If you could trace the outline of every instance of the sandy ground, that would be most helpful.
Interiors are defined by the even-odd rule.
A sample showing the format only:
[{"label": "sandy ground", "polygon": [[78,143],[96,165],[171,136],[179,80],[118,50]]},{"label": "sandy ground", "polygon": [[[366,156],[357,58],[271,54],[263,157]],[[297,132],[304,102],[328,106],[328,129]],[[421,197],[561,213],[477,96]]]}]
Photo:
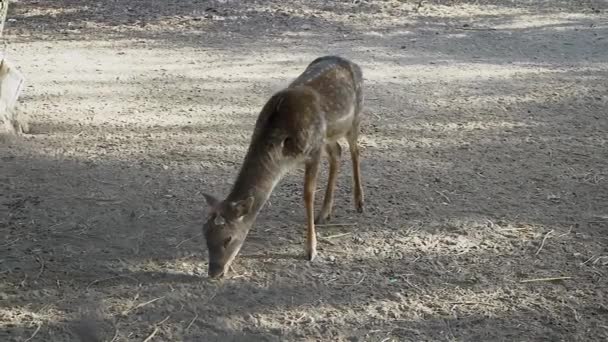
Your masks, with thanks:
[{"label": "sandy ground", "polygon": [[[280,1],[14,0],[6,28],[8,56],[28,78],[21,103],[31,122],[31,135],[1,140],[0,152],[0,341],[75,341],[81,318],[86,317],[89,329],[106,341],[602,341],[608,340],[608,6],[605,1],[436,1],[292,1],[282,6]],[[258,111],[269,96],[299,74],[312,59],[325,54],[340,54],[363,66],[367,99],[361,143],[366,212],[358,215],[352,205],[350,159],[345,152],[332,222],[345,225],[320,228],[320,255],[313,264],[303,260],[304,218],[301,170],[290,174],[279,185],[248,238],[229,279],[213,283],[206,278],[206,252],[200,230],[206,209],[202,191],[226,195],[243,157]]]}]

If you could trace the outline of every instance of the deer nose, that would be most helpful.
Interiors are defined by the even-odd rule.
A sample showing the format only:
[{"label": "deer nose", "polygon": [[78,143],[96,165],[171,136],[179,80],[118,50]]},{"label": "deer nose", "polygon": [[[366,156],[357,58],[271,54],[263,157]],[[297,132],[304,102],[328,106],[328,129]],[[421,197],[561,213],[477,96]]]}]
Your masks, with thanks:
[{"label": "deer nose", "polygon": [[211,262],[209,265],[208,276],[211,278],[217,278],[222,276],[224,272],[224,267],[220,264],[215,262]]}]

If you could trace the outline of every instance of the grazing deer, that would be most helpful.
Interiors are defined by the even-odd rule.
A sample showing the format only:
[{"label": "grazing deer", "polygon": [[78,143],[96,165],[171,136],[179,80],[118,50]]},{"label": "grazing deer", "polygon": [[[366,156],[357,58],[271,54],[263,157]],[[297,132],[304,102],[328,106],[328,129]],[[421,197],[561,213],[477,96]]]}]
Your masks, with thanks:
[{"label": "grazing deer", "polygon": [[[256,122],[250,145],[239,173],[227,198],[222,201],[208,194],[203,194],[211,210],[203,229],[209,253],[209,265],[208,274],[210,278],[221,277],[227,270],[239,251],[258,214],[278,183],[288,171],[300,165],[305,165],[304,198],[307,220],[307,238],[305,248],[308,260],[312,261],[316,255],[316,242],[315,224],[330,220],[332,210],[334,191],[342,150],[337,140],[345,137],[349,145],[353,169],[354,204],[357,211],[363,212],[363,194],[360,176],[358,137],[363,100],[362,87],[362,73],[359,66],[343,58],[335,56],[326,56],[315,59],[299,77],[286,88],[274,94],[263,107]],[[329,177],[322,208],[318,217],[314,219],[314,205],[317,174],[324,149],[329,159]]]}]

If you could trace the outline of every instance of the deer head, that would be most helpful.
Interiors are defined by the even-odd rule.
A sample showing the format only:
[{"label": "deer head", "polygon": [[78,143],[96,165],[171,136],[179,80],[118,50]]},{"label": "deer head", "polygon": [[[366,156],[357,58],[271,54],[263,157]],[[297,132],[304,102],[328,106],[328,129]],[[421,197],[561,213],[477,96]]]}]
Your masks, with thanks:
[{"label": "deer head", "polygon": [[211,278],[218,278],[223,276],[238,253],[243,244],[249,230],[252,224],[249,220],[245,220],[246,215],[250,213],[252,209],[255,198],[251,196],[245,199],[237,201],[221,201],[210,195],[203,194],[209,207],[209,214],[203,227],[203,231],[208,249],[209,263],[208,276]]}]

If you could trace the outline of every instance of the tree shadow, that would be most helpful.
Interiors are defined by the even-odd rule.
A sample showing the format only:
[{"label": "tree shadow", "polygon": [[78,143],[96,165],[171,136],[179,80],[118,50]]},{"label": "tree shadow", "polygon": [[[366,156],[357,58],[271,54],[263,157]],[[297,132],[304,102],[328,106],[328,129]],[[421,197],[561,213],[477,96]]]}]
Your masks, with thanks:
[{"label": "tree shadow", "polygon": [[[6,29],[21,40],[48,37],[76,41],[97,38],[101,40],[142,40],[149,46],[165,48],[201,48],[233,52],[241,58],[244,51],[262,52],[283,47],[287,54],[306,53],[312,50],[327,51],[328,40],[332,42],[331,50],[342,54],[364,56],[368,59],[393,62],[402,65],[435,62],[445,60],[471,62],[471,53],[478,60],[504,64],[519,62],[536,63],[552,61],[581,62],[582,57],[592,55],[587,61],[602,62],[606,52],[605,27],[596,11],[606,11],[606,5],[602,2],[570,6],[568,1],[543,3],[493,1],[427,2],[432,11],[428,13],[417,11],[415,2],[404,2],[391,9],[378,2],[359,2],[337,1],[287,5],[270,1],[264,4],[232,2],[165,1],[122,1],[102,2],[63,1],[61,6],[37,1],[22,1],[12,9],[11,17],[18,20]],[[394,21],[377,18],[377,22],[369,23],[367,16],[378,13],[402,19]],[[547,24],[537,18],[548,15],[560,17]],[[464,15],[466,6],[480,8],[479,12]],[[453,15],[448,15],[451,7],[459,10]],[[334,15],[337,13],[348,14],[350,19]],[[493,45],[481,44],[487,39],[492,39]],[[519,55],[513,59],[513,51],[520,51]],[[127,42],[125,46],[133,46],[133,42]]]}]

